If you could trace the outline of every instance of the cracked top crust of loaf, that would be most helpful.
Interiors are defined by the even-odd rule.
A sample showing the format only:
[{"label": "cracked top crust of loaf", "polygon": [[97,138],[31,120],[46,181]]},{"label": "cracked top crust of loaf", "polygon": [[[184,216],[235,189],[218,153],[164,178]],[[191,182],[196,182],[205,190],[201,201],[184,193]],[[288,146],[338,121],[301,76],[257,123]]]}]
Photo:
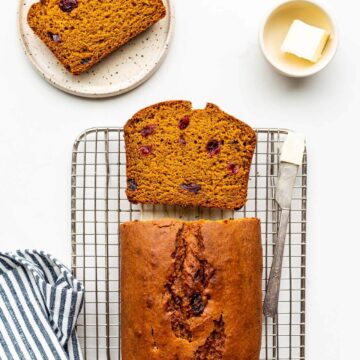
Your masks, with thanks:
[{"label": "cracked top crust of loaf", "polygon": [[251,164],[256,142],[256,134],[250,126],[223,111],[217,106],[209,103],[204,109],[194,110],[190,101],[167,101],[150,106],[138,112],[126,123],[125,130],[127,182],[126,194],[129,200],[134,203],[208,207],[230,209],[239,209],[246,203],[248,183]]},{"label": "cracked top crust of loaf", "polygon": [[141,360],[145,359],[160,360],[258,360],[261,345],[262,303],[261,281],[262,275],[262,253],[259,219],[250,218],[235,220],[211,221],[204,220],[188,222],[171,219],[129,222],[121,225],[121,324],[122,360]]},{"label": "cracked top crust of loaf", "polygon": [[37,36],[46,44],[59,60],[72,74],[77,75],[87,70],[102,59],[154,24],[166,15],[166,10],[161,0],[43,0],[32,5],[28,13],[28,23]]}]

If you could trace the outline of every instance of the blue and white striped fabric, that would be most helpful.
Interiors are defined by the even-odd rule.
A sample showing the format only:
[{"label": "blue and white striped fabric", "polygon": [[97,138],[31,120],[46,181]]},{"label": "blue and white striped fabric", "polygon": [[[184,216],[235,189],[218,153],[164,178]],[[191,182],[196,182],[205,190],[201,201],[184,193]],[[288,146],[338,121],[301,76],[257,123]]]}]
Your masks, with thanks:
[{"label": "blue and white striped fabric", "polygon": [[13,253],[0,253],[0,359],[14,360],[19,359],[28,359],[39,360],[43,359],[72,360],[82,359],[81,351],[75,329],[76,320],[81,310],[84,299],[84,290],[82,284],[72,277],[71,271],[53,257],[43,252],[26,250]]}]

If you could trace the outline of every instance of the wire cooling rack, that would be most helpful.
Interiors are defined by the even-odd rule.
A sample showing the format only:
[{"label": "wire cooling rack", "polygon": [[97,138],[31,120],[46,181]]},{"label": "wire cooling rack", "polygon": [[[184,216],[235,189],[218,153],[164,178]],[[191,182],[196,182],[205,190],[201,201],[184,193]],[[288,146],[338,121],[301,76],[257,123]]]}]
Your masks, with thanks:
[{"label": "wire cooling rack", "polygon": [[[126,176],[123,132],[122,128],[94,128],[86,131],[77,138],[73,146],[71,187],[72,191],[71,209],[72,213],[72,269],[75,276],[84,283],[86,291],[84,307],[77,324],[77,330],[85,359],[120,359],[120,328],[119,243],[118,229],[120,223],[141,218],[141,206],[129,204],[125,194]],[[305,359],[305,284],[307,167],[306,152],[296,180],[284,257],[278,316],[263,320],[262,346],[260,360],[296,360]],[[250,175],[247,205],[241,210],[230,213],[230,217],[257,217],[261,219],[264,268],[262,286],[264,296],[266,289],[266,281],[270,271],[279,218],[279,210],[274,198],[274,192],[278,169],[281,146],[287,135],[287,131],[278,129],[257,129],[258,142]],[[218,218],[228,217],[229,213],[216,210],[198,210],[198,217]]]}]

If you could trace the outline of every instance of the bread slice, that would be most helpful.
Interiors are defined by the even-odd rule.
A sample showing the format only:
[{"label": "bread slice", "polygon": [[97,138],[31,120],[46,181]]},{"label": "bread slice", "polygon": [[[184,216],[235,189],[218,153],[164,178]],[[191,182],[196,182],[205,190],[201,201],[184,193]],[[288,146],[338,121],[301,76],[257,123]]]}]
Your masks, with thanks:
[{"label": "bread slice", "polygon": [[59,60],[72,74],[77,75],[87,70],[103,58],[117,49],[161,19],[166,15],[166,10],[161,0],[43,0],[32,5],[28,13],[28,23],[37,36],[46,44]]},{"label": "bread slice", "polygon": [[256,134],[249,126],[224,112],[216,105],[208,104],[204,110],[193,110],[190,101],[169,101],[153,105],[140,111],[129,120],[125,127],[125,134],[127,167],[127,188],[126,193],[129,200],[134,203],[210,207],[228,209],[239,209],[246,203],[248,182],[251,163],[256,143]]}]

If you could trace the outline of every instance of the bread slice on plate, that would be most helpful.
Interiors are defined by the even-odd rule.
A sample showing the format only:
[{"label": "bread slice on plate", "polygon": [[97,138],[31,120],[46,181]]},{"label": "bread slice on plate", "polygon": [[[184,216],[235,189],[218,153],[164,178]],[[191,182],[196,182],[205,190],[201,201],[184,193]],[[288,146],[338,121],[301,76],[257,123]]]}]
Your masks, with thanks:
[{"label": "bread slice on plate", "polygon": [[161,0],[42,0],[31,6],[28,15],[28,24],[37,35],[50,49],[64,66],[74,75],[81,74],[105,57],[154,24],[166,15],[166,10]]},{"label": "bread slice on plate", "polygon": [[256,143],[256,135],[252,128],[243,122],[224,112],[217,105],[207,104],[206,109],[194,110],[190,101],[167,101],[145,108],[134,115],[127,123],[125,127],[127,182],[126,196],[132,203],[177,205],[184,206],[197,206],[227,209],[239,209],[246,203],[249,174],[251,163]]}]

